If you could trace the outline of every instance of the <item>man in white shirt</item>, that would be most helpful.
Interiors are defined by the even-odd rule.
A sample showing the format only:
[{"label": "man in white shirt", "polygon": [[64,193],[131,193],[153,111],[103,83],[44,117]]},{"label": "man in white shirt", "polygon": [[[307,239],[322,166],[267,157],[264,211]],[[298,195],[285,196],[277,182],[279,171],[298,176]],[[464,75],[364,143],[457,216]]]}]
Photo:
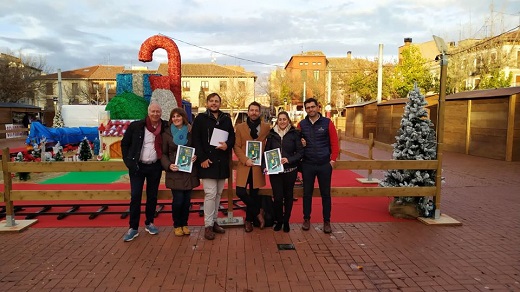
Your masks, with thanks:
[{"label": "man in white shirt", "polygon": [[162,110],[159,104],[152,102],[148,108],[148,115],[145,119],[132,122],[127,129],[121,142],[121,146],[124,162],[129,170],[130,183],[131,189],[131,197],[129,215],[129,223],[130,227],[128,231],[124,236],[124,241],[130,241],[139,235],[138,230],[140,218],[143,187],[146,179],[146,191],[147,195],[145,212],[146,216],[145,223],[145,230],[152,235],[158,234],[158,230],[154,223],[155,209],[156,211],[158,190],[163,170],[160,161],[162,153],[162,132],[168,129],[167,122],[161,119]]}]

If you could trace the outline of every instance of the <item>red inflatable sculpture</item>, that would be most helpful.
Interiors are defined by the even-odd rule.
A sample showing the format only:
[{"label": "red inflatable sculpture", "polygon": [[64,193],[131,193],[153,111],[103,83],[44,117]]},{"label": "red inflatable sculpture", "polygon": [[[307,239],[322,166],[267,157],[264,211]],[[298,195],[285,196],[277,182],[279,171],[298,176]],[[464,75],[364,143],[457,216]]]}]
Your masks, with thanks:
[{"label": "red inflatable sculpture", "polygon": [[[169,88],[172,92],[177,102],[177,106],[182,107],[181,82],[181,57],[176,43],[171,39],[165,36],[159,35],[155,35],[145,40],[142,44],[139,53],[139,60],[143,62],[148,62],[152,61],[153,53],[156,49],[161,48],[166,50],[168,59],[168,76],[156,76],[152,79],[158,78],[162,79],[160,83],[169,83]],[[152,88],[153,91],[156,88]]]}]

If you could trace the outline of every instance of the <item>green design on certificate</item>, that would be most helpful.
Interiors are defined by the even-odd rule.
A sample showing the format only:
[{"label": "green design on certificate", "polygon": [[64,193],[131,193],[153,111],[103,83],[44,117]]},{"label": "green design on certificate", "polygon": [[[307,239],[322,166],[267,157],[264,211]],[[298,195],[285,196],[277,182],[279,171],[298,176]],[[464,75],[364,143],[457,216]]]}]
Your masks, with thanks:
[{"label": "green design on certificate", "polygon": [[251,159],[254,165],[261,165],[262,151],[262,143],[259,141],[252,141],[248,140],[247,142],[246,140],[246,156],[250,159]]},{"label": "green design on certificate", "polygon": [[264,152],[267,169],[267,173],[268,175],[280,173],[284,171],[283,165],[281,163],[281,155],[280,148],[275,149]]},{"label": "green design on certificate", "polygon": [[177,149],[175,164],[176,165],[178,166],[178,171],[186,172],[190,173],[192,172],[193,162],[192,164],[192,159],[195,153],[195,148],[179,145]]}]

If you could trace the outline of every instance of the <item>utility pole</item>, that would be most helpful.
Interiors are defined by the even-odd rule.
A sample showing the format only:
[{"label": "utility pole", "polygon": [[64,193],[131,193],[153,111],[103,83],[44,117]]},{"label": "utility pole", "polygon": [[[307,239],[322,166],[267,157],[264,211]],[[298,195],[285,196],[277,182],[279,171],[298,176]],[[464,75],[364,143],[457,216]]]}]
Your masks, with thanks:
[{"label": "utility pole", "polygon": [[61,111],[61,107],[63,102],[62,95],[62,82],[61,69],[58,69],[57,73],[58,77],[58,111],[62,112]]},{"label": "utility pole", "polygon": [[325,107],[326,115],[329,118],[331,118],[331,108],[332,110],[331,103],[331,82],[332,84],[331,75],[331,71],[329,68],[327,78],[327,103]]},{"label": "utility pole", "polygon": [[110,85],[107,81],[105,84],[105,104],[108,104],[109,98],[109,85]]},{"label": "utility pole", "polygon": [[378,65],[378,79],[377,86],[378,84],[377,91],[377,104],[381,103],[382,101],[382,92],[383,72],[383,44],[379,44],[379,48]]},{"label": "utility pole", "polygon": [[305,102],[306,96],[306,83],[304,80],[303,84],[303,88],[302,101]]}]

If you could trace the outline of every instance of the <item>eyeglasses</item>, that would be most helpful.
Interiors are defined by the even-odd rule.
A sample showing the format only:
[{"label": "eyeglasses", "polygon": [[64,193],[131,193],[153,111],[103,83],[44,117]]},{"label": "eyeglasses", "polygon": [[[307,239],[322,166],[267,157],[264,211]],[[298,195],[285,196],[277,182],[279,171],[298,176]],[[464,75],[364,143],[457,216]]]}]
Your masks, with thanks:
[{"label": "eyeglasses", "polygon": [[314,105],[312,106],[305,107],[306,110],[311,109],[313,109],[317,107],[317,106]]}]

